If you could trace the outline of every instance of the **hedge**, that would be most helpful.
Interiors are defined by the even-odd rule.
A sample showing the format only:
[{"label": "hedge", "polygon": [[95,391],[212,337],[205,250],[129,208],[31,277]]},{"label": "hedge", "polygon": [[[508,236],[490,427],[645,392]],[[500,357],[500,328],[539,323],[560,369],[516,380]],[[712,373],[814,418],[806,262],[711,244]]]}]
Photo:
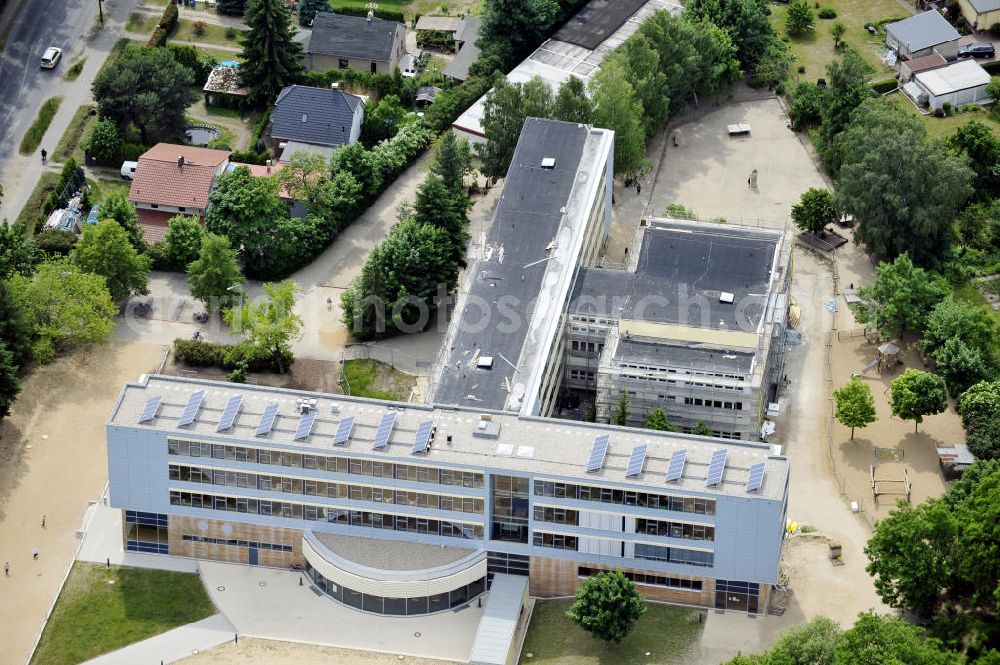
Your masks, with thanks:
[{"label": "hedge", "polygon": [[[406,23],[404,14],[399,11],[395,11],[376,8],[373,13],[375,17],[385,20],[394,21],[405,24]],[[368,13],[367,9],[363,7],[336,7],[333,11],[338,14],[350,16],[357,16],[366,17]]]},{"label": "hedge", "polygon": [[981,64],[984,70],[992,75],[1000,73],[1000,60],[993,60],[995,61],[986,62]]},{"label": "hedge", "polygon": [[877,81],[872,83],[871,87],[877,95],[883,95],[898,88],[898,82],[895,78]]},{"label": "hedge", "polygon": [[157,27],[153,32],[146,46],[152,48],[165,45],[169,36],[175,29],[179,20],[178,9],[176,5],[171,2],[165,8],[160,21]]},{"label": "hedge", "polygon": [[[234,370],[243,362],[247,362],[247,370],[256,372],[267,371],[278,372],[278,366],[270,356],[262,357],[247,341],[236,344],[220,344],[194,339],[185,339],[177,338],[174,343],[173,353],[176,361],[192,367],[217,367],[227,370]],[[292,364],[294,360],[292,352],[286,352],[283,357],[283,363],[286,368]]]}]

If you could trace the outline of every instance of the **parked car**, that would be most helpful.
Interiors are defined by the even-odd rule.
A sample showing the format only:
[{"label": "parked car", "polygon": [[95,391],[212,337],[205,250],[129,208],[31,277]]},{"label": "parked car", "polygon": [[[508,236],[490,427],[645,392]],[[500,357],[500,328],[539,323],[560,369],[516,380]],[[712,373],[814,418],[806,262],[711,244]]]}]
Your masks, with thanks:
[{"label": "parked car", "polygon": [[122,165],[120,170],[120,174],[123,179],[128,180],[133,180],[137,165],[137,161],[125,161]]},{"label": "parked car", "polygon": [[993,44],[989,42],[976,42],[959,47],[958,52],[958,57],[963,58],[971,57],[974,58],[993,58],[995,55],[995,48]]},{"label": "parked car", "polygon": [[45,51],[41,59],[41,68],[51,69],[55,68],[61,57],[63,51],[59,48],[50,46]]}]

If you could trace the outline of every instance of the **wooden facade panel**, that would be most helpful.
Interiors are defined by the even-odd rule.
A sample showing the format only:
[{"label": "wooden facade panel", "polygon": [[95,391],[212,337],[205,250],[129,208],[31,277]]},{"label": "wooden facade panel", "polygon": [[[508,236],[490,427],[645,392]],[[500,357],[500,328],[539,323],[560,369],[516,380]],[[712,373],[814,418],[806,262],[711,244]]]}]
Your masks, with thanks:
[{"label": "wooden facade panel", "polygon": [[182,516],[169,516],[169,554],[204,559],[247,564],[250,560],[250,547],[244,546],[201,542],[184,540],[183,535],[190,535],[211,538],[276,544],[290,546],[291,552],[263,549],[257,549],[257,565],[272,567],[288,567],[294,563],[304,565],[304,560],[301,549],[302,530],[293,529]]}]

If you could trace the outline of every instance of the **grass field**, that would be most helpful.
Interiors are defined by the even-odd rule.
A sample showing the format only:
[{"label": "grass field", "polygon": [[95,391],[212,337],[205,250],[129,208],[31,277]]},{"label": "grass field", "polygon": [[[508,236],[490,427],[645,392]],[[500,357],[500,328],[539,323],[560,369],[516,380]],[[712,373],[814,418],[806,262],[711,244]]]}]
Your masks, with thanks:
[{"label": "grass field", "polygon": [[[378,8],[382,10],[402,12],[409,20],[418,15],[422,15],[434,12],[439,13],[445,12],[460,15],[464,13],[480,14],[478,8],[481,4],[481,0],[386,0],[378,2]],[[364,9],[368,3],[368,0],[330,0],[329,5],[333,11],[343,8]]]},{"label": "grass field", "polygon": [[[842,40],[858,51],[876,70],[873,80],[885,78],[894,71],[882,63],[878,55],[879,49],[883,42],[883,37],[871,35],[864,29],[864,24],[891,17],[906,17],[906,9],[895,0],[821,0],[821,6],[835,9],[838,18],[832,20],[816,19],[814,33],[802,37],[792,38],[789,43],[790,49],[796,59],[792,66],[792,80],[813,81],[826,76],[826,65],[837,56],[830,33],[833,24],[839,21],[848,29]],[[785,25],[788,4],[771,4],[771,21],[779,35],[786,36]],[[805,73],[798,73],[797,68],[801,65],[805,67]]]},{"label": "grass field", "polygon": [[203,27],[203,34],[196,35],[194,25],[198,19],[181,19],[178,24],[177,30],[169,39],[169,43],[198,42],[226,46],[238,49],[241,48],[237,38],[239,31],[234,32],[232,38],[226,36],[226,28],[219,25],[205,23]]},{"label": "grass field", "polygon": [[344,363],[344,375],[348,383],[343,387],[350,395],[386,400],[405,401],[409,398],[411,390],[415,384],[415,377],[399,371],[384,363],[374,360],[352,360]]},{"label": "grass field", "polygon": [[81,143],[88,129],[97,119],[97,115],[90,112],[97,108],[92,105],[81,105],[77,110],[67,126],[52,155],[53,161],[63,162],[71,156],[81,165],[84,161],[84,155]]},{"label": "grass field", "polygon": [[44,218],[40,220],[42,214],[44,203],[49,194],[55,189],[60,177],[59,173],[48,171],[43,171],[34,189],[22,209],[16,220],[17,223],[24,223],[30,231],[34,229],[36,223],[44,222]]},{"label": "grass field", "polygon": [[39,110],[35,120],[25,133],[19,148],[19,152],[24,155],[30,154],[37,150],[46,132],[58,110],[62,101],[62,97],[52,97],[45,101]]},{"label": "grass field", "polygon": [[157,26],[161,17],[157,15],[147,14],[140,12],[134,12],[130,14],[129,19],[126,25],[126,31],[144,34],[150,34]]},{"label": "grass field", "polygon": [[572,600],[536,601],[519,665],[682,665],[697,659],[701,634],[703,627],[699,620],[700,611],[651,603],[647,604],[648,611],[637,623],[633,632],[618,646],[609,646],[591,637],[565,617],[565,612],[572,604]]},{"label": "grass field", "polygon": [[76,562],[58,598],[51,617],[43,632],[31,665],[73,665],[188,623],[200,620],[214,614],[215,610],[197,575],[157,570],[117,567],[107,570],[103,565]]},{"label": "grass field", "polygon": [[130,182],[122,180],[99,179],[95,180],[87,178],[87,183],[91,188],[91,195],[90,199],[92,204],[98,204],[102,202],[111,195],[115,193],[119,193],[127,197],[130,189]]},{"label": "grass field", "polygon": [[65,79],[68,81],[75,81],[79,76],[86,62],[86,58],[84,58],[74,62],[65,74]]},{"label": "grass field", "polygon": [[911,102],[900,93],[895,93],[886,97],[893,102],[919,118],[926,127],[929,138],[947,138],[959,127],[964,125],[973,120],[977,120],[991,129],[994,135],[1000,138],[1000,123],[996,113],[984,108],[979,112],[965,112],[942,118],[921,114],[916,110]]}]

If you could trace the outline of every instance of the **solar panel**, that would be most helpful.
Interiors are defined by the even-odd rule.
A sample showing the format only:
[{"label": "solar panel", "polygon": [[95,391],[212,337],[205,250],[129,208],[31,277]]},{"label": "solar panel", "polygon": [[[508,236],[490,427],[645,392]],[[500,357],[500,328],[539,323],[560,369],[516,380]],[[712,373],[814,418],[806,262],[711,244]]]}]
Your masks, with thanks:
[{"label": "solar panel", "polygon": [[278,411],[279,407],[278,403],[270,403],[265,409],[262,414],[258,425],[255,432],[255,436],[259,436],[267,434],[272,430]]},{"label": "solar panel", "polygon": [[667,481],[677,481],[682,477],[686,459],[687,449],[679,449],[672,453],[669,463],[666,478]]},{"label": "solar panel", "polygon": [[587,472],[599,471],[603,466],[610,440],[609,435],[600,435],[596,437],[586,468]]},{"label": "solar panel", "polygon": [[377,430],[373,444],[373,449],[377,449],[385,447],[388,443],[396,418],[396,413],[387,413],[382,416]]},{"label": "solar panel", "polygon": [[626,477],[638,476],[642,473],[645,461],[647,450],[647,444],[639,444],[634,447],[629,460],[626,472]]},{"label": "solar panel", "polygon": [[333,444],[340,445],[347,443],[352,432],[355,420],[355,417],[347,417],[339,422],[333,441]]},{"label": "solar panel", "polygon": [[155,418],[162,401],[162,397],[156,396],[149,399],[145,405],[143,410],[140,415],[137,422],[142,423],[147,422]]},{"label": "solar panel", "polygon": [[216,429],[220,432],[230,429],[234,424],[236,418],[240,410],[243,399],[243,395],[236,395],[229,398],[227,405],[218,424]]},{"label": "solar panel", "polygon": [[298,426],[292,440],[298,440],[306,438],[310,436],[317,416],[317,411],[311,410],[301,415]]},{"label": "solar panel", "polygon": [[196,391],[190,395],[187,403],[178,421],[178,426],[183,426],[191,424],[196,418],[199,411],[205,395],[205,391]]},{"label": "solar panel", "polygon": [[718,449],[713,452],[710,463],[706,483],[709,486],[715,486],[721,483],[726,463],[728,453],[727,449]]},{"label": "solar panel", "polygon": [[411,448],[411,453],[416,454],[426,452],[429,446],[431,434],[433,430],[433,420],[427,420],[420,423],[416,432],[415,440]]},{"label": "solar panel", "polygon": [[746,488],[747,492],[752,492],[757,491],[761,488],[764,476],[766,462],[761,462],[752,465],[750,468]]}]

